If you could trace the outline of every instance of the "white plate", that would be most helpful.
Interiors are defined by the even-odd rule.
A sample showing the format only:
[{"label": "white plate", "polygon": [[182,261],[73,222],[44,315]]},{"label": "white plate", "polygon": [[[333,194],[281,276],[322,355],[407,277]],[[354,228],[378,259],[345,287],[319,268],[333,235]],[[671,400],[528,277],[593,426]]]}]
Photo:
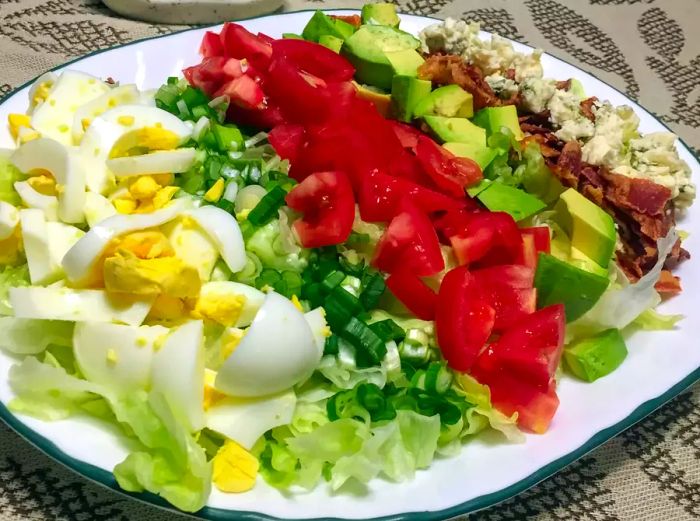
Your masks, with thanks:
[{"label": "white plate", "polygon": [[[529,435],[525,444],[496,443],[483,437],[465,445],[459,457],[437,460],[429,470],[419,472],[414,481],[397,484],[376,479],[364,493],[332,495],[323,484],[309,494],[286,496],[259,480],[252,492],[229,496],[214,489],[207,507],[197,514],[208,519],[238,518],[258,519],[267,517],[298,518],[341,517],[346,518],[372,518],[389,516],[393,519],[440,519],[487,507],[524,490],[552,474],[641,419],[700,378],[700,309],[696,295],[700,295],[700,272],[692,259],[682,265],[678,273],[683,278],[684,292],[661,307],[664,312],[684,313],[686,318],[674,332],[637,333],[628,342],[629,356],[615,373],[590,384],[564,377],[558,390],[561,405],[549,431],[543,436]],[[51,423],[14,415],[1,404],[0,414],[11,426],[54,458],[92,479],[118,490],[110,470],[126,456],[126,449],[115,434],[87,420],[72,419]],[[110,76],[123,82],[134,82],[141,88],[156,88],[170,75],[179,75],[182,67],[198,62],[197,50],[205,29],[197,29],[129,44],[74,61],[68,67],[103,77]],[[546,53],[542,59],[545,75],[561,79],[578,77],[588,93],[616,104],[628,104],[634,107],[641,120],[641,132],[666,130],[663,124],[622,94],[594,77]],[[249,29],[280,38],[282,32],[300,32],[311,13],[306,11],[252,19],[242,22]],[[5,121],[10,112],[23,112],[28,104],[26,86],[10,94],[0,105],[0,120]],[[682,224],[682,228],[692,232],[684,246],[692,252],[700,252],[700,212],[694,207]],[[6,376],[13,359],[0,353],[0,399],[4,405],[12,398]],[[413,33],[435,21],[430,18],[402,15],[402,28]],[[700,179],[700,165],[685,146],[680,144],[681,157],[690,164],[696,179]],[[8,130],[0,129],[0,147],[12,145]],[[142,493],[136,497],[162,505],[162,500]],[[516,50],[527,51],[527,46],[516,44]]]}]

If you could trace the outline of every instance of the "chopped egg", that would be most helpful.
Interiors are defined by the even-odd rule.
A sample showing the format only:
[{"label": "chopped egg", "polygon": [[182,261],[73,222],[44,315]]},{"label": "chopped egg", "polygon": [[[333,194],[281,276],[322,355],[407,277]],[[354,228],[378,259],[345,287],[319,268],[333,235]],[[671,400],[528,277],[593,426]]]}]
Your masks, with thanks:
[{"label": "chopped egg", "polygon": [[180,321],[187,317],[188,311],[183,300],[179,298],[163,294],[157,296],[146,320],[158,322],[169,322]]},{"label": "chopped egg", "polygon": [[107,167],[116,177],[122,177],[146,174],[175,173],[179,173],[186,172],[194,163],[196,156],[196,149],[192,148],[181,148],[170,150],[158,150],[145,154],[113,158],[107,160]]},{"label": "chopped egg", "polygon": [[250,450],[258,439],[266,432],[275,427],[281,425],[289,424],[292,419],[297,399],[294,391],[290,389],[284,392],[267,396],[254,398],[227,397],[216,401],[210,406],[206,414],[206,427],[219,433],[236,442],[246,449]]},{"label": "chopped egg", "polygon": [[0,200],[0,241],[7,239],[14,234],[19,222],[19,211],[12,205],[4,201]]},{"label": "chopped egg", "polygon": [[189,211],[187,215],[197,222],[200,227],[205,231],[216,246],[224,261],[233,273],[237,273],[245,267],[247,260],[243,238],[238,222],[231,214],[222,209],[215,206],[208,205]]},{"label": "chopped egg", "polygon": [[35,81],[29,89],[30,112],[32,112],[35,108],[46,100],[51,89],[59,77],[54,72],[50,71],[43,74],[38,78]]},{"label": "chopped egg", "polygon": [[41,211],[44,215],[45,219],[52,221],[58,220],[58,201],[57,197],[42,194],[38,192],[30,185],[28,181],[19,181],[14,183],[15,190],[25,206],[31,209],[36,209]]},{"label": "chopped egg", "polygon": [[183,209],[184,201],[178,200],[164,208],[148,214],[122,215],[115,215],[102,221],[88,231],[66,254],[62,261],[68,280],[75,284],[88,284],[96,278],[94,270],[110,242],[115,238],[129,233],[159,226],[174,219]]},{"label": "chopped egg", "polygon": [[212,479],[215,485],[220,491],[228,493],[239,493],[247,491],[254,487],[259,467],[259,462],[253,455],[234,441],[230,440],[226,440],[213,459],[212,464]]},{"label": "chopped egg", "polygon": [[194,220],[186,216],[182,217],[163,226],[163,231],[167,236],[177,257],[198,269],[201,281],[209,281],[219,256],[218,249],[210,238]]},{"label": "chopped egg", "polygon": [[186,425],[191,432],[200,431],[205,425],[205,421],[203,405],[204,400],[205,374],[205,360],[203,340],[203,325],[201,321],[191,321],[172,330],[159,345],[153,357],[151,389],[164,396],[175,416]]},{"label": "chopped egg", "polygon": [[230,281],[217,281],[204,284],[192,313],[195,318],[200,318],[226,326],[246,327],[251,323],[265,299],[265,295],[260,291],[248,285]]},{"label": "chopped egg", "polygon": [[31,129],[31,120],[29,115],[12,113],[8,117],[8,124],[12,138],[18,141],[21,128]]},{"label": "chopped egg", "polygon": [[308,377],[317,365],[321,357],[314,335],[303,313],[298,310],[290,300],[274,292],[269,292],[246,334],[231,355],[225,360],[218,373],[215,384],[218,390],[229,395],[247,397],[268,395],[290,388]]},{"label": "chopped egg", "polygon": [[4,239],[0,240],[0,265],[14,265],[20,260],[23,247],[21,232],[18,226],[11,235]]},{"label": "chopped egg", "polygon": [[169,330],[161,326],[132,326],[90,321],[76,323],[73,336],[73,348],[77,364],[87,380],[96,382],[118,392],[123,389],[146,389],[150,386],[153,355],[153,346],[156,340],[166,335]]},{"label": "chopped egg", "polygon": [[74,289],[54,286],[44,287],[32,286],[9,288],[9,299],[16,317],[51,320],[82,321],[117,323],[122,323],[130,325],[141,325],[148,313],[154,298],[134,298],[130,296],[111,295],[102,290],[86,289]]},{"label": "chopped egg", "polygon": [[44,195],[57,196],[58,194],[56,183],[55,179],[49,174],[42,174],[28,177],[26,182],[37,192]]},{"label": "chopped egg", "polygon": [[92,227],[103,220],[116,214],[117,211],[112,203],[108,199],[101,195],[94,192],[87,192],[85,198],[85,203],[84,210],[85,218],[89,226]]},{"label": "chopped egg", "polygon": [[216,203],[222,196],[224,191],[225,185],[223,178],[219,178],[212,186],[204,195],[204,199],[209,202]]},{"label": "chopped egg", "polygon": [[45,100],[34,109],[31,120],[32,127],[46,137],[54,139],[64,145],[73,145],[73,139],[71,131],[75,114],[78,108],[108,92],[111,88],[98,78],[82,72],[70,70],[63,72],[53,84],[45,95]]},{"label": "chopped egg", "polygon": [[105,112],[120,105],[131,104],[138,104],[140,100],[140,93],[136,86],[132,84],[127,84],[114,87],[100,96],[82,105],[75,111],[72,124],[72,137],[74,145],[80,144],[85,131],[90,125],[95,117],[99,116]]},{"label": "chopped egg", "polygon": [[78,223],[84,221],[85,187],[85,173],[79,161],[69,152],[67,148],[57,141],[49,138],[40,138],[21,145],[10,157],[10,161],[22,172],[32,175],[33,172],[48,173],[55,179],[58,196],[58,216],[64,223]]},{"label": "chopped egg", "polygon": [[105,288],[110,292],[146,296],[163,294],[179,298],[194,298],[199,294],[201,286],[198,271],[175,256],[141,259],[129,250],[120,250],[113,256],[105,259],[103,271]]},{"label": "chopped egg", "polygon": [[110,110],[95,118],[87,129],[80,144],[80,153],[86,165],[88,189],[92,191],[104,194],[114,186],[114,176],[107,166],[107,160],[116,158],[132,156],[158,150],[173,150],[183,144],[192,134],[191,126],[164,110],[155,107],[139,105],[122,105]]}]

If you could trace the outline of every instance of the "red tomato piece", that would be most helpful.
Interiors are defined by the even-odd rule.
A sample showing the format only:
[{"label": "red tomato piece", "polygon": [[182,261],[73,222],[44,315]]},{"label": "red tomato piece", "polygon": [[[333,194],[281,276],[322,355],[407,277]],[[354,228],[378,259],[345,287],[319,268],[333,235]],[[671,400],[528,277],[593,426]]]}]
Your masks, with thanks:
[{"label": "red tomato piece", "polygon": [[267,63],[269,63],[272,53],[272,48],[269,42],[251,33],[241,25],[231,22],[226,22],[224,25],[220,34],[220,38],[227,55],[236,58],[241,59],[245,58],[258,68],[264,70]]},{"label": "red tomato piece", "polygon": [[387,172],[391,175],[409,180],[427,187],[434,187],[434,183],[425,173],[417,159],[414,155],[406,150],[403,150],[391,161],[387,168]]},{"label": "red tomato piece", "polygon": [[534,244],[537,251],[538,252],[550,253],[551,239],[550,228],[547,226],[539,226],[537,227],[521,228],[521,234],[526,235],[531,235],[534,239]]},{"label": "red tomato piece", "polygon": [[541,252],[550,253],[550,232],[548,226],[521,228],[521,233],[523,245],[521,254],[518,260],[518,263],[534,268],[537,266],[538,254]]},{"label": "red tomato piece", "polygon": [[273,128],[268,135],[268,141],[282,159],[286,159],[291,162],[295,162],[299,152],[304,142],[305,136],[305,131],[303,126],[294,124],[282,124]]},{"label": "red tomato piece", "polygon": [[223,71],[225,75],[231,78],[237,78],[243,75],[242,66],[240,60],[233,58],[229,58],[226,62],[223,67]]},{"label": "red tomato piece", "polygon": [[440,239],[444,243],[450,245],[451,243],[450,238],[457,235],[466,233],[467,224],[470,219],[470,215],[476,211],[480,211],[472,199],[467,197],[461,200],[464,206],[456,210],[451,210],[437,216],[434,220],[434,225]]},{"label": "red tomato piece", "polygon": [[184,69],[183,74],[191,86],[198,88],[211,96],[223,83],[233,78],[225,69],[227,62],[227,58],[220,56],[205,57],[201,63]]},{"label": "red tomato piece", "polygon": [[350,234],[355,215],[355,203],[351,185],[345,173],[334,171],[315,173],[309,176],[291,190],[285,200],[289,207],[303,214],[302,218],[296,221],[293,226],[298,235],[303,246],[307,248],[313,248],[338,244],[344,242]]},{"label": "red tomato piece", "polygon": [[522,252],[522,238],[515,222],[511,216],[504,212],[476,212],[466,215],[462,224],[465,228],[456,234],[449,237],[459,264],[471,264],[479,262],[481,266],[487,266],[499,264],[508,264],[516,262]]},{"label": "red tomato piece", "polygon": [[506,285],[515,289],[528,289],[533,288],[535,272],[532,268],[517,264],[510,265],[502,265],[480,269],[472,272],[479,280],[483,285],[494,285],[499,284]]},{"label": "red tomato piece", "polygon": [[264,100],[264,94],[262,88],[250,77],[245,74],[224,84],[220,88],[215,94],[216,97],[226,95],[230,98],[231,103],[239,105],[245,108],[259,108]]},{"label": "red tomato piece", "polygon": [[391,274],[386,281],[387,286],[392,293],[418,318],[425,320],[433,320],[435,317],[435,311],[437,300],[437,295],[434,290],[429,287],[418,277],[412,273],[406,270],[398,270]]},{"label": "red tomato piece", "polygon": [[453,369],[465,372],[471,368],[491,334],[495,320],[495,311],[474,289],[475,282],[473,277],[466,267],[458,267],[448,272],[443,279],[439,291],[435,315],[436,329],[438,344],[444,357]]},{"label": "red tomato piece", "polygon": [[271,44],[276,41],[275,40],[275,39],[262,32],[258,32],[257,34],[258,38],[259,38],[265,42]]},{"label": "red tomato piece", "polygon": [[301,70],[305,71],[328,82],[340,82],[349,81],[353,78],[355,70],[347,59],[335,52],[319,44],[299,39],[280,39],[272,42],[273,57],[284,57]]},{"label": "red tomato piece", "polygon": [[532,288],[528,289],[523,289],[513,288],[503,284],[489,286],[481,285],[479,289],[480,293],[486,302],[494,308],[495,312],[495,322],[493,328],[497,332],[503,331],[517,323],[522,319],[533,313],[536,309],[536,289]]},{"label": "red tomato piece", "polygon": [[390,121],[392,129],[404,148],[410,149],[411,151],[415,152],[418,145],[419,137],[423,134],[417,129],[410,125],[393,120]]},{"label": "red tomato piece", "polygon": [[200,47],[199,52],[203,57],[222,56],[224,55],[224,49],[219,34],[211,31],[207,31],[202,40]]},{"label": "red tomato piece", "polygon": [[361,26],[361,17],[356,14],[352,15],[328,15],[331,19],[340,20],[350,24],[357,28]]},{"label": "red tomato piece", "polygon": [[399,268],[410,270],[417,276],[429,276],[444,270],[444,262],[437,236],[428,217],[408,199],[404,197],[399,213],[392,219],[377,245],[372,264],[377,268],[391,274]]},{"label": "red tomato piece", "polygon": [[469,159],[457,157],[425,135],[421,135],[418,139],[416,154],[424,170],[433,180],[438,187],[445,192],[456,197],[465,197],[464,189],[474,184],[483,178],[481,170],[475,162]]},{"label": "red tomato piece", "polygon": [[237,124],[248,125],[256,128],[265,129],[270,129],[284,122],[283,116],[279,108],[268,100],[265,99],[261,107],[254,109],[244,108],[234,104],[230,104],[227,113],[227,120]]}]

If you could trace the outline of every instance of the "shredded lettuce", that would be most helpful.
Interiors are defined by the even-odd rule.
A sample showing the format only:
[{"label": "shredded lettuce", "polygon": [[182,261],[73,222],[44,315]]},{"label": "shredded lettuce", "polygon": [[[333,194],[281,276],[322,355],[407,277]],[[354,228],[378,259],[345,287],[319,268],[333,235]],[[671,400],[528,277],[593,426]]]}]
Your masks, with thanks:
[{"label": "shredded lettuce", "polygon": [[69,322],[15,318],[11,317],[0,317],[0,330],[4,331],[0,339],[0,348],[15,354],[37,354],[44,351],[49,345],[54,344],[64,346],[72,346],[73,323]]},{"label": "shredded lettuce", "polygon": [[11,410],[47,420],[58,420],[80,412],[86,412],[104,419],[112,419],[121,426],[126,434],[138,442],[136,448],[114,470],[115,477],[122,488],[128,491],[148,491],[158,494],[181,510],[193,512],[204,506],[209,495],[211,484],[211,468],[204,451],[186,429],[176,421],[162,396],[139,391],[116,395],[101,385],[69,375],[52,353],[43,363],[33,357],[28,357],[10,369],[9,384],[17,396],[8,404]]},{"label": "shredded lettuce", "polygon": [[317,369],[322,375],[340,389],[353,389],[358,383],[368,382],[383,388],[387,381],[387,371],[383,365],[364,368],[357,368],[354,358],[354,353],[344,357],[342,353],[338,356],[334,356],[328,355],[323,357]]},{"label": "shredded lettuce", "polygon": [[5,201],[17,207],[21,202],[20,198],[14,188],[14,183],[23,179],[24,177],[16,167],[10,163],[9,158],[0,155],[0,201]]},{"label": "shredded lettuce", "polygon": [[24,264],[20,266],[8,266],[0,267],[0,315],[12,315],[12,308],[8,296],[10,287],[20,287],[30,285],[28,265]]},{"label": "shredded lettuce", "polygon": [[636,326],[644,330],[672,330],[678,322],[684,318],[684,316],[680,314],[664,315],[651,308],[643,311],[632,323],[633,326]]},{"label": "shredded lettuce", "polygon": [[246,242],[246,251],[252,253],[257,257],[264,267],[280,270],[288,270],[297,272],[301,272],[306,266],[308,262],[308,250],[299,249],[299,251],[293,252],[289,252],[289,241],[287,236],[281,232],[279,220],[274,220],[254,231]]},{"label": "shredded lettuce", "polygon": [[549,204],[557,199],[564,189],[560,182],[556,179],[546,165],[538,144],[534,141],[528,143],[522,153],[514,174],[521,182],[524,189],[529,193],[539,198],[544,202]]}]

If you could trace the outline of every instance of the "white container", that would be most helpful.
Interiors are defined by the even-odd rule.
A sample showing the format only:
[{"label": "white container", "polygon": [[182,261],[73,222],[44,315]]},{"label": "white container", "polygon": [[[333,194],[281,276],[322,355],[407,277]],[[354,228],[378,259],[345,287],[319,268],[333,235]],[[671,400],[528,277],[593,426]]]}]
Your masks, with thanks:
[{"label": "white container", "polygon": [[180,24],[199,24],[214,23],[251,17],[271,12],[282,6],[284,0],[103,0],[104,5],[122,16],[157,23]]}]

